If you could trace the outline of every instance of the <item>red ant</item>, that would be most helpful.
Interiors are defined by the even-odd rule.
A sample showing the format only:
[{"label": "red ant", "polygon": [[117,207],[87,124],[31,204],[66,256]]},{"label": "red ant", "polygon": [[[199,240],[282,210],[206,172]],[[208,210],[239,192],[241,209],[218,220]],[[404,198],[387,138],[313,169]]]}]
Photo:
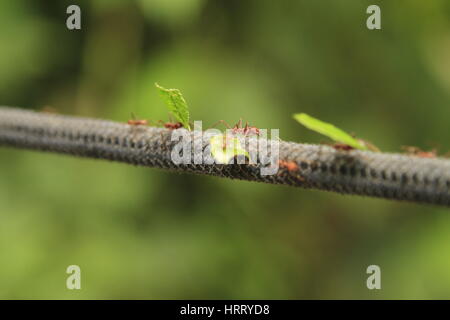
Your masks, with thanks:
[{"label": "red ant", "polygon": [[58,112],[58,110],[50,106],[47,105],[45,106],[41,109],[41,112],[53,114],[57,114]]},{"label": "red ant", "polygon": [[224,124],[227,128],[228,129],[232,130],[233,135],[240,134],[241,134],[245,136],[257,135],[258,136],[260,135],[260,131],[257,127],[251,126],[250,127],[247,121],[244,127],[242,125],[242,119],[241,119],[233,126],[235,127],[230,127],[224,120],[220,120],[216,123],[213,126],[213,127],[220,123]]},{"label": "red ant", "polygon": [[405,146],[401,148],[404,150],[408,153],[408,154],[423,158],[435,158],[437,157],[437,153],[435,149],[434,149],[430,151],[424,151],[417,147],[411,146]]},{"label": "red ant", "polygon": [[140,120],[135,118],[134,114],[132,113],[131,112],[132,119],[131,119],[126,122],[130,125],[138,126],[141,125],[148,125],[148,121],[144,119]]},{"label": "red ant", "polygon": [[[342,143],[337,142],[337,143],[332,144],[328,144],[336,150],[346,151],[350,151],[355,149],[355,148],[349,145]],[[380,152],[380,151],[376,146],[365,140],[361,139],[357,139],[360,143],[367,147],[370,151],[376,152]]]},{"label": "red ant", "polygon": [[436,158],[436,152],[432,151],[431,152],[427,152],[421,151],[423,152],[419,152],[416,154],[418,157],[427,158]]},{"label": "red ant", "polygon": [[290,172],[298,171],[299,167],[298,166],[295,162],[291,161],[279,160],[279,166],[282,168],[286,169]]},{"label": "red ant", "polygon": [[351,146],[343,143],[336,143],[332,145],[333,148],[337,150],[348,151],[353,150],[355,149]]},{"label": "red ant", "polygon": [[184,126],[181,122],[173,121],[173,120],[170,114],[169,115],[169,121],[167,122],[163,122],[165,121],[160,120],[156,123],[161,124],[162,124],[164,128],[172,130],[178,129],[184,127]]},{"label": "red ant", "polygon": [[183,124],[180,122],[167,122],[165,123],[161,120],[159,120],[158,123],[161,123],[164,127],[164,128],[173,130],[178,129],[183,127]]},{"label": "red ant", "polygon": [[346,151],[354,150],[354,147],[351,146],[346,144],[337,142],[333,144],[326,142],[322,142],[322,144],[328,145],[335,149],[335,150],[339,150]]},{"label": "red ant", "polygon": [[[280,160],[278,162],[280,168],[285,169],[289,172],[291,173],[298,172],[299,170],[298,164],[292,161]],[[304,182],[305,180],[305,178],[299,174],[295,174],[295,177],[300,181]],[[280,174],[280,173],[281,172],[277,173]]]},{"label": "red ant", "polygon": [[128,123],[130,125],[137,125],[135,126],[142,125],[148,125],[148,121],[144,119],[140,120],[128,120],[127,124]]},{"label": "red ant", "polygon": [[[172,129],[170,130],[178,129],[183,127],[183,124],[180,122],[168,122],[164,123],[161,119],[157,122],[161,124],[165,127],[163,128]],[[149,123],[149,121],[144,119],[136,119],[135,115],[132,112],[132,119],[131,119],[126,122],[130,125],[138,126],[143,125],[148,125]]]}]

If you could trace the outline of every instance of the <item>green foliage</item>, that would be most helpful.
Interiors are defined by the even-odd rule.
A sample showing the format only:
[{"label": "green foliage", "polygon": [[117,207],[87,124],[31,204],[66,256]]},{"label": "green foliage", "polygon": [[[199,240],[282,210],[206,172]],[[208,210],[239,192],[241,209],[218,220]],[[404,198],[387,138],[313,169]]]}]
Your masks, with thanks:
[{"label": "green foliage", "polygon": [[242,147],[238,138],[228,138],[222,135],[216,135],[210,139],[211,153],[216,161],[218,163],[223,164],[227,164],[234,157],[239,155],[243,155],[250,158],[248,152]]},{"label": "green foliage", "polygon": [[181,93],[179,89],[167,89],[155,83],[155,85],[158,89],[162,98],[170,112],[174,115],[177,120],[182,123],[184,127],[190,130],[189,117],[189,113],[187,104],[184,98]]},{"label": "green foliage", "polygon": [[317,132],[328,137],[337,142],[344,143],[352,147],[363,150],[369,150],[366,146],[350,135],[342,130],[329,123],[324,122],[318,119],[312,117],[304,113],[300,113],[298,114],[294,114],[294,118],[300,123],[309,129]]}]

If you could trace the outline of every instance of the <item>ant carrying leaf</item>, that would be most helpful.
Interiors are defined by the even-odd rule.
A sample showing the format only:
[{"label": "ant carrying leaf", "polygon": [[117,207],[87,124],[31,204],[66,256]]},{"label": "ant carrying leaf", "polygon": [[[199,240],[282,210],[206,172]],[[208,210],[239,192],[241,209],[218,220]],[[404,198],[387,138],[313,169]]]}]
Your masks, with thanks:
[{"label": "ant carrying leaf", "polygon": [[378,151],[380,150],[370,143],[361,139],[358,139],[329,123],[324,122],[318,119],[312,117],[304,113],[300,113],[298,114],[294,114],[294,119],[309,129],[315,131],[328,137],[335,141],[336,141],[335,148],[338,150],[347,150],[356,149],[365,150]]},{"label": "ant carrying leaf", "polygon": [[187,104],[181,93],[179,89],[167,89],[155,83],[155,85],[159,91],[162,98],[166,105],[169,110],[183,127],[188,128],[186,129],[191,130],[189,120],[189,113]]}]

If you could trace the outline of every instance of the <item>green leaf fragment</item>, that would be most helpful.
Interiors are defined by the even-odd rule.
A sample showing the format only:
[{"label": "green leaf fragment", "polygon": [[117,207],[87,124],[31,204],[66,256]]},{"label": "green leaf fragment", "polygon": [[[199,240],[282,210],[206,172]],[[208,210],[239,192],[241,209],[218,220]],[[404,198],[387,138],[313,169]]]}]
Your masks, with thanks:
[{"label": "green leaf fragment", "polygon": [[348,145],[354,148],[364,150],[368,150],[369,148],[347,133],[331,124],[312,117],[304,113],[300,113],[298,114],[294,114],[294,119],[309,129],[317,132],[328,137],[337,142],[343,143]]},{"label": "green leaf fragment", "polygon": [[211,153],[216,161],[216,163],[223,164],[228,164],[231,159],[236,156],[241,155],[245,156],[250,159],[249,153],[242,147],[240,143],[239,138],[226,138],[226,136],[220,135],[216,135],[210,139],[210,143]]},{"label": "green leaf fragment", "polygon": [[179,89],[167,89],[155,83],[155,85],[158,89],[162,98],[166,105],[169,110],[179,122],[183,124],[184,127],[190,130],[189,117],[189,112],[187,104],[181,93]]}]

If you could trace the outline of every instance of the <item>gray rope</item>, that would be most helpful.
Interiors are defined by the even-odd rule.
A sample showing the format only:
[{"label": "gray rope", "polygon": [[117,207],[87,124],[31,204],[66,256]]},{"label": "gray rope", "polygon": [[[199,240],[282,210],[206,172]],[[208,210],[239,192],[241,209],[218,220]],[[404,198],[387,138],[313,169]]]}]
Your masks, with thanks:
[{"label": "gray rope", "polygon": [[[0,145],[70,154],[77,156],[111,160],[137,165],[230,178],[319,189],[348,194],[354,194],[450,206],[450,160],[438,158],[431,159],[405,155],[367,152],[354,150],[348,151],[340,151],[328,146],[280,142],[280,161],[294,161],[298,166],[298,171],[280,167],[277,174],[264,176],[260,174],[260,165],[237,164],[229,165],[213,165],[198,164],[176,165],[171,161],[171,151],[177,141],[171,141],[171,130],[163,128],[130,125],[108,121],[28,111],[0,106]],[[208,139],[202,141],[203,150],[208,146]]]}]

